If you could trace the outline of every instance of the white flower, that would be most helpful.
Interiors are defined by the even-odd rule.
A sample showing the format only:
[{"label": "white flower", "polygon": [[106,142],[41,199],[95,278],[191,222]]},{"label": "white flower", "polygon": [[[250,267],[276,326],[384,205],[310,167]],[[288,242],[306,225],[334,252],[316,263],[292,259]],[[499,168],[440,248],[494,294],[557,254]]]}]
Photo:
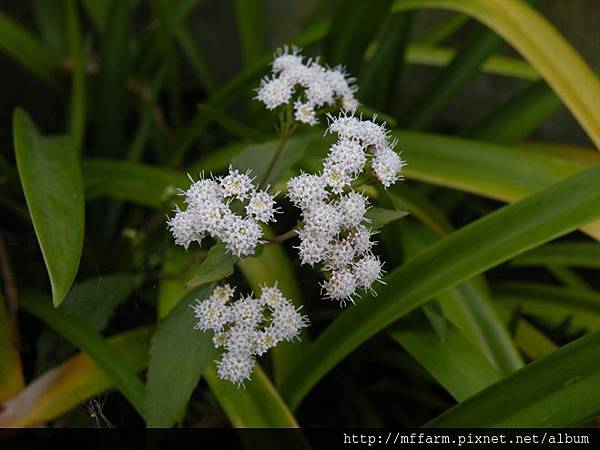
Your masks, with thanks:
[{"label": "white flower", "polygon": [[261,287],[261,295],[260,299],[264,305],[272,308],[282,302],[287,301],[280,290],[278,289],[277,285],[272,287],[264,286]]},{"label": "white flower", "polygon": [[254,359],[251,355],[226,352],[222,356],[221,360],[217,362],[217,373],[220,379],[230,382],[239,386],[246,380],[250,378],[255,363]]},{"label": "white flower", "polygon": [[311,207],[315,204],[319,204],[327,197],[328,193],[326,189],[327,183],[323,177],[316,175],[303,173],[289,180],[287,184],[288,192],[288,196],[292,202],[298,207],[302,209],[306,209]]},{"label": "white flower", "polygon": [[290,341],[297,337],[302,328],[306,327],[308,324],[308,319],[304,316],[289,302],[282,302],[275,306],[272,311],[272,322],[268,330],[271,335],[277,339],[280,340]]},{"label": "white flower", "polygon": [[277,210],[274,197],[265,191],[259,191],[252,193],[246,207],[246,213],[261,222],[266,223],[270,222],[274,220],[274,216]]},{"label": "white flower", "polygon": [[325,165],[335,165],[350,174],[355,175],[362,172],[367,160],[365,152],[362,145],[356,141],[347,139],[344,139],[331,146],[329,154],[326,159]]},{"label": "white flower", "polygon": [[368,254],[354,264],[354,274],[356,278],[358,286],[364,289],[368,288],[376,281],[380,280],[382,275],[382,263],[377,257],[371,254]]},{"label": "white flower", "polygon": [[353,263],[356,253],[350,241],[346,240],[342,241],[337,241],[329,246],[325,259],[326,263],[325,268],[328,270],[333,270],[349,266]]},{"label": "white flower", "polygon": [[230,165],[229,174],[222,178],[220,182],[221,187],[225,196],[230,196],[242,200],[246,199],[254,189],[252,179],[246,174],[242,174],[236,169],[234,170]]},{"label": "white flower", "polygon": [[313,104],[300,101],[296,101],[294,104],[294,118],[299,122],[304,123],[310,125],[316,125],[318,122],[316,118],[314,106]]},{"label": "white flower", "polygon": [[327,203],[322,203],[304,211],[304,229],[316,236],[322,236],[332,238],[339,232],[342,222],[342,218],[339,210],[334,205]]},{"label": "white flower", "polygon": [[169,229],[173,235],[177,245],[180,245],[187,249],[192,241],[196,241],[200,243],[204,236],[198,226],[199,218],[195,211],[191,210],[183,210],[185,211],[176,210],[176,214],[167,222]]},{"label": "white flower", "polygon": [[203,301],[198,301],[193,307],[195,316],[198,320],[197,324],[195,328],[199,329],[203,331],[210,330],[219,331],[223,328],[225,324],[229,322],[231,318],[230,314],[230,310],[225,304],[218,300],[209,298]]},{"label": "white flower", "polygon": [[262,229],[253,219],[249,218],[244,219],[235,215],[231,215],[223,225],[223,231],[221,238],[227,249],[233,254],[240,257],[248,256],[254,253],[256,247],[261,241],[262,233]]},{"label": "white flower", "polygon": [[367,209],[367,199],[361,194],[352,191],[342,197],[339,201],[339,210],[340,208],[343,224],[347,227],[353,227],[358,225],[362,222],[366,220],[365,216]]},{"label": "white flower", "polygon": [[300,55],[300,48],[293,46],[284,46],[276,51],[276,56],[272,64],[273,71],[277,73],[293,70],[303,65],[303,59]]},{"label": "white flower", "polygon": [[231,320],[237,323],[243,324],[244,327],[249,328],[255,328],[263,319],[263,310],[261,302],[250,296],[241,299],[237,301],[232,305]]},{"label": "white flower", "polygon": [[271,110],[289,102],[292,96],[293,90],[293,83],[288,79],[284,77],[277,77],[270,79],[266,78],[261,81],[261,85],[257,91],[256,99],[264,103],[267,109]]},{"label": "white flower", "polygon": [[346,187],[350,185],[353,180],[353,176],[340,164],[333,163],[326,161],[323,168],[323,177],[333,192],[338,194],[343,192]]},{"label": "white flower", "polygon": [[325,106],[332,107],[339,105],[347,111],[354,111],[359,104],[354,95],[357,89],[353,84],[355,80],[347,75],[342,67],[330,68],[320,65],[318,60],[309,59],[305,61],[297,47],[284,47],[276,51],[272,66],[272,75],[262,79],[255,98],[263,103],[270,111],[284,104],[294,104],[294,119],[298,122],[313,125],[318,123],[315,110]]},{"label": "white flower", "polygon": [[352,298],[355,292],[357,285],[357,281],[355,276],[351,269],[343,268],[332,272],[331,273],[331,277],[322,283],[322,288],[325,292],[325,297],[329,299],[339,301],[341,306],[345,305],[346,301],[353,301]]},{"label": "white flower", "polygon": [[[263,233],[259,223],[267,223],[274,220],[275,213],[279,212],[275,205],[274,197],[265,191],[257,190],[250,175],[230,167],[227,176],[210,179],[201,179],[197,182],[193,182],[188,191],[183,192],[188,208],[183,211],[176,209],[175,216],[168,220],[168,226],[175,239],[175,243],[183,246],[187,249],[190,243],[194,241],[200,242],[206,233],[222,241],[229,252],[241,257],[254,254],[257,245],[261,243]],[[230,207],[233,201],[235,205],[241,202],[246,214],[246,218],[234,213]]]},{"label": "white flower", "polygon": [[363,254],[372,249],[373,243],[370,239],[373,233],[369,229],[363,225],[360,225],[353,228],[346,239],[350,242],[354,249],[357,254]]},{"label": "white flower", "polygon": [[197,323],[195,328],[203,331],[214,330],[213,342],[216,348],[224,348],[225,352],[217,363],[218,377],[239,385],[251,376],[255,361],[255,356],[261,356],[282,341],[289,341],[295,339],[303,328],[309,325],[308,320],[282,293],[276,286],[263,286],[260,300],[251,296],[232,301],[234,289],[226,284],[215,289],[207,300],[197,302],[193,308]]},{"label": "white flower", "polygon": [[383,149],[377,151],[373,159],[372,167],[378,179],[379,179],[383,186],[388,187],[397,181],[400,176],[400,172],[404,164],[404,163],[398,154],[388,147],[384,147]]},{"label": "white flower", "polygon": [[300,244],[296,247],[299,252],[299,256],[302,264],[307,264],[312,266],[324,260],[329,250],[329,244],[327,239],[325,239],[319,235],[314,237],[313,233],[300,229],[298,233],[301,239]]},{"label": "white flower", "polygon": [[220,197],[222,193],[219,183],[214,180],[201,178],[200,180],[193,182],[189,189],[185,193],[185,200],[188,205],[192,207],[197,207],[206,202],[210,202],[214,199]]},{"label": "white flower", "polygon": [[228,303],[232,299],[235,292],[235,289],[228,284],[223,284],[225,285],[216,286],[213,291],[209,298],[212,300],[218,301],[224,304]]}]

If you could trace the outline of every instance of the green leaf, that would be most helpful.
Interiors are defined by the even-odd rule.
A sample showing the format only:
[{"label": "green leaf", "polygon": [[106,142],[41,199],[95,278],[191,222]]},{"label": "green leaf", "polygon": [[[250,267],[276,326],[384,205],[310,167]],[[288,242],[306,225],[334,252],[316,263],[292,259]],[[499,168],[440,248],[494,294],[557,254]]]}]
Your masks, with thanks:
[{"label": "green leaf", "polygon": [[243,56],[247,66],[251,65],[255,61],[263,55],[266,49],[267,38],[266,33],[266,8],[264,0],[255,0],[251,1],[241,0],[234,0],[240,42]]},{"label": "green leaf", "polygon": [[426,128],[454,95],[471,79],[476,76],[482,63],[502,45],[502,39],[481,25],[467,36],[465,45],[456,55],[448,65],[444,67],[432,83],[424,89],[423,93],[416,99],[405,115],[407,124],[410,128],[421,129]]},{"label": "green leaf", "polygon": [[435,8],[450,9],[468,14],[486,25],[501,36],[526,58],[560,97],[596,145],[600,148],[600,84],[594,74],[582,59],[552,25],[547,22],[542,16],[524,2],[517,0],[473,0],[469,1],[459,0],[396,0],[392,10],[397,11],[410,9]]},{"label": "green leaf", "polygon": [[543,121],[547,117],[561,106],[562,102],[544,80],[539,80],[517,91],[502,104],[465,129],[461,134],[477,139],[507,144],[513,144],[530,135]]},{"label": "green leaf", "polygon": [[15,395],[24,387],[24,380],[19,352],[14,340],[13,325],[10,317],[5,307],[5,302],[0,290],[0,404]]},{"label": "green leaf", "polygon": [[65,18],[63,9],[56,7],[57,4],[55,0],[37,0],[31,3],[32,11],[34,15],[37,26],[44,42],[50,46],[55,54],[61,57],[65,56],[67,52],[67,46]]},{"label": "green leaf", "polygon": [[[516,349],[508,332],[495,312],[491,303],[477,284],[477,280],[473,279],[462,283],[454,288],[441,293],[436,297],[444,314],[460,331],[473,342],[502,374],[509,374],[523,366],[523,360]],[[403,225],[401,231],[408,258],[412,258],[434,244],[437,240],[436,236],[430,231],[407,220]]]},{"label": "green leaf", "polygon": [[572,342],[549,355],[539,359],[447,411],[426,425],[430,427],[546,427],[568,427],[580,425],[600,414],[600,391],[596,388],[600,382],[600,331]]},{"label": "green leaf", "polygon": [[78,12],[75,0],[65,0],[64,4],[69,52],[73,67],[71,80],[70,119],[69,131],[72,137],[77,152],[80,152],[84,136],[86,120],[86,95],[85,91],[86,69],[86,60],[82,46],[81,39],[81,32]]},{"label": "green leaf", "polygon": [[5,53],[30,70],[41,79],[55,88],[58,84],[55,71],[60,64],[60,58],[51,48],[47,47],[42,43],[24,27],[4,13],[0,13],[0,51]]},{"label": "green leaf", "polygon": [[95,131],[95,141],[97,150],[103,154],[119,154],[118,150],[123,146],[123,138],[127,100],[126,85],[131,59],[129,53],[129,40],[133,15],[129,0],[106,0],[110,5],[106,19],[105,34],[101,44],[100,59],[102,63],[99,68],[96,100]]},{"label": "green leaf", "polygon": [[451,287],[507,260],[524,251],[567,233],[584,224],[600,217],[600,165],[596,165],[555,184],[512,205],[506,206],[466,226],[428,249],[386,277],[387,285],[379,289],[378,299],[363,298],[357,306],[346,309],[309,347],[303,358],[289,371],[289,375],[282,385],[282,391],[292,407],[296,407],[309,390],[332,368],[355,348],[391,323],[438,294]]},{"label": "green leaf", "polygon": [[104,32],[106,23],[110,10],[111,6],[114,6],[110,0],[81,0],[84,8],[86,9],[87,13],[98,31]]},{"label": "green leaf", "polygon": [[432,45],[439,43],[455,33],[457,31],[462,28],[469,19],[466,15],[454,13],[438,26],[429,34],[419,40],[422,43]]},{"label": "green leaf", "polygon": [[229,276],[233,273],[235,263],[240,259],[228,252],[224,244],[220,241],[212,246],[206,258],[201,264],[192,278],[185,284],[189,288],[194,287],[220,280]]},{"label": "green leaf", "polygon": [[[338,5],[333,15],[326,42],[325,55],[327,63],[333,66],[341,64],[347,67],[350,73],[358,74],[363,56],[371,39],[375,36],[385,18],[391,2],[387,0],[342,0]],[[359,28],[361,32],[356,32]]]},{"label": "green leaf", "polygon": [[569,266],[587,268],[600,268],[600,245],[596,242],[558,242],[545,245],[523,254],[511,261],[511,265],[518,266],[546,265],[553,266]]},{"label": "green leaf", "polygon": [[396,94],[400,76],[404,67],[404,56],[411,33],[414,16],[410,13],[398,13],[390,16],[382,35],[379,39],[377,48],[373,56],[364,64],[359,77],[360,90],[358,94],[360,101],[380,110],[388,110]]},{"label": "green leaf", "polygon": [[278,392],[260,366],[256,364],[250,381],[245,383],[244,388],[239,388],[230,382],[221,380],[217,376],[216,372],[212,366],[205,374],[205,378],[209,386],[234,427],[239,428],[298,428],[297,422]]},{"label": "green leaf", "polygon": [[[538,80],[540,77],[536,70],[523,59],[499,55],[492,55],[485,60],[479,67],[480,71],[484,73],[526,80]],[[406,62],[410,64],[444,67],[451,63],[456,55],[456,50],[452,48],[413,43],[408,46],[406,53]]]},{"label": "green leaf", "polygon": [[573,326],[595,330],[600,328],[600,294],[594,291],[584,291],[527,282],[506,282],[501,285],[493,285],[492,295],[495,300],[503,304],[520,308],[524,312],[557,323],[563,322],[567,317]]},{"label": "green leaf", "polygon": [[106,197],[130,202],[155,208],[159,208],[164,205],[166,199],[174,195],[177,188],[184,189],[190,184],[190,180],[183,174],[155,166],[105,159],[85,159],[82,166],[87,199],[102,198]]},{"label": "green leaf", "polygon": [[408,211],[397,209],[389,209],[377,207],[372,207],[367,210],[366,217],[370,222],[369,226],[374,229],[378,229],[382,228],[388,224],[408,215]]},{"label": "green leaf", "polygon": [[[4,403],[3,408],[0,412],[0,426],[7,427],[32,427],[59,418],[71,409],[82,407],[82,403],[112,388],[114,381],[85,353],[79,353],[33,380],[17,395]],[[148,362],[148,350],[153,327],[143,326],[108,338],[107,342],[111,349],[129,366],[135,371],[140,371],[146,367]]]},{"label": "green leaf", "polygon": [[[461,190],[503,201],[513,202],[550,185],[592,164],[600,163],[600,157],[597,153],[573,148],[565,149],[549,145],[509,147],[441,135],[403,131],[394,131],[393,136],[398,140],[403,151],[403,158],[410,163],[402,170],[407,178]],[[589,223],[581,230],[600,240],[600,223]]]},{"label": "green leaf", "polygon": [[389,332],[390,336],[409,352],[456,400],[461,401],[469,397],[502,378],[501,373],[494,367],[490,363],[480,350],[455,327],[450,323],[442,341],[423,317],[399,321]]},{"label": "green leaf", "polygon": [[204,286],[190,292],[172,309],[167,317],[162,320],[152,338],[149,356],[149,365],[146,388],[145,418],[148,427],[171,427],[181,417],[193,391],[207,367],[213,360],[216,352],[212,340],[212,333],[207,333],[194,329],[195,319],[191,306],[199,299],[207,298],[214,286]]},{"label": "green leaf", "polygon": [[47,137],[40,135],[34,124],[24,111],[16,109],[13,120],[14,144],[19,175],[36,234],[39,242],[51,282],[53,302],[56,307],[60,304],[70,289],[77,272],[83,244],[84,226],[84,203],[83,188],[77,151],[71,139],[63,136]]},{"label": "green leaf", "polygon": [[89,355],[94,361],[112,380],[116,386],[143,418],[144,412],[144,386],[136,374],[135,370],[91,327],[76,319],[51,307],[44,296],[30,292],[21,295],[20,304],[25,310],[39,318],[77,347]]},{"label": "green leaf", "polygon": [[185,54],[190,64],[196,75],[202,82],[204,87],[208,93],[213,93],[216,89],[216,85],[208,63],[202,50],[199,45],[194,42],[194,38],[184,26],[178,28],[176,34],[177,40],[182,50]]},{"label": "green leaf", "polygon": [[124,273],[111,274],[111,275],[92,278],[75,285],[73,287],[58,310],[84,323],[97,331],[103,330],[109,321],[115,309],[127,299],[134,286],[134,281],[131,275]]},{"label": "green leaf", "polygon": [[[261,181],[269,169],[270,163],[275,156],[280,144],[279,141],[274,140],[259,144],[251,145],[233,159],[232,163],[234,167],[243,170],[251,170],[251,175]],[[278,181],[286,170],[294,165],[301,160],[305,152],[312,140],[314,140],[314,135],[309,136],[295,137],[290,139],[285,145],[283,149],[264,184],[271,185]]]}]

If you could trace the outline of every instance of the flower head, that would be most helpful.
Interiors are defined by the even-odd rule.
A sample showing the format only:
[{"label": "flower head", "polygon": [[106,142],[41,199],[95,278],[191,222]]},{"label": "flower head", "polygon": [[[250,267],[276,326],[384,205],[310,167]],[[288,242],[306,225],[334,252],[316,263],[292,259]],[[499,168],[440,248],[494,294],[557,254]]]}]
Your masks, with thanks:
[{"label": "flower head", "polygon": [[195,328],[204,331],[211,330],[215,332],[213,339],[214,347],[225,349],[217,365],[217,371],[220,378],[239,385],[250,378],[256,357],[262,355],[282,341],[290,341],[296,339],[303,328],[308,327],[308,320],[283,294],[276,286],[263,286],[260,298],[246,297],[233,301],[234,289],[226,284],[215,289],[208,299],[196,303],[193,308],[197,323]]}]

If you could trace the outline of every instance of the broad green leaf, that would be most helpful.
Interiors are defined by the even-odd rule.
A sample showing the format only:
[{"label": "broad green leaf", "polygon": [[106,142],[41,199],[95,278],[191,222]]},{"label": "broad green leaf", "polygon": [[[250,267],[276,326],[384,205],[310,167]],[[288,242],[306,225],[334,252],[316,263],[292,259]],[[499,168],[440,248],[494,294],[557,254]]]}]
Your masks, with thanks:
[{"label": "broad green leaf", "polygon": [[600,148],[600,84],[594,74],[582,59],[552,25],[531,7],[519,0],[396,0],[392,10],[397,11],[410,9],[435,8],[449,9],[467,14],[482,22],[502,37],[524,56],[560,97],[596,145]]},{"label": "broad green leaf", "polygon": [[[3,408],[0,412],[0,426],[7,427],[29,427],[38,425],[58,418],[73,408],[81,407],[82,403],[112,388],[114,381],[85,353],[79,353],[63,363],[43,374],[29,383],[27,387],[14,397],[3,404]],[[152,327],[143,326],[111,337],[106,340],[109,346],[133,371],[142,371],[148,364],[148,350],[152,333]]]},{"label": "broad green leaf", "polygon": [[134,286],[134,280],[132,276],[126,273],[118,273],[105,276],[91,278],[75,285],[73,287],[58,310],[88,325],[96,331],[100,331],[104,329],[108,323],[115,309],[127,299]]},{"label": "broad green leaf", "polygon": [[149,367],[147,377],[145,412],[146,424],[150,427],[172,427],[183,413],[193,391],[204,372],[215,357],[215,350],[211,334],[194,329],[195,318],[191,307],[197,299],[207,298],[214,286],[204,286],[190,292],[183,298],[178,303],[160,323],[152,338],[149,356]]},{"label": "broad green leaf", "polygon": [[457,401],[462,401],[502,378],[502,374],[492,365],[479,349],[450,323],[442,341],[436,334],[427,321],[422,318],[415,317],[405,320],[401,320],[389,330],[390,336],[409,352]]},{"label": "broad green leaf", "polygon": [[15,395],[24,388],[24,380],[20,356],[14,340],[13,327],[10,317],[5,307],[5,301],[0,291],[0,404]]},{"label": "broad green leaf", "polygon": [[[479,68],[481,72],[493,75],[509,77],[526,80],[538,80],[540,77],[534,68],[525,61],[519,58],[497,55],[492,55],[483,62]],[[452,48],[413,43],[408,46],[406,53],[406,62],[410,64],[432,66],[446,66],[456,57],[456,50]]]},{"label": "broad green leaf", "polygon": [[600,217],[600,165],[596,165],[555,184],[512,205],[506,206],[468,225],[432,246],[385,278],[387,284],[379,289],[377,300],[366,297],[356,306],[346,309],[308,348],[303,358],[297,362],[282,385],[282,392],[292,407],[296,407],[313,386],[333,367],[359,345],[393,322],[441,292],[458,284],[527,250],[571,231],[582,225]]},{"label": "broad green leaf", "polygon": [[164,205],[165,201],[176,194],[176,189],[186,189],[191,182],[184,174],[154,166],[107,159],[85,159],[82,166],[87,199],[102,198],[106,197],[130,202],[155,208],[159,208]]},{"label": "broad green leaf", "polygon": [[[464,282],[453,288],[441,293],[436,297],[446,317],[468,338],[476,345],[496,368],[503,374],[509,374],[523,366],[523,360],[516,349],[510,336],[495,312],[493,306],[477,284],[477,280],[473,279]],[[404,245],[408,258],[414,257],[435,243],[438,239],[432,232],[407,220],[402,226],[401,230]]]},{"label": "broad green leaf", "polygon": [[298,428],[297,422],[278,392],[260,366],[256,364],[251,380],[245,383],[243,388],[239,388],[230,382],[219,379],[213,366],[205,374],[205,378],[209,386],[227,415],[232,425],[239,428]]},{"label": "broad green leaf", "polygon": [[[301,294],[291,261],[282,247],[278,245],[269,245],[264,247],[260,255],[245,258],[238,261],[237,266],[256,295],[259,295],[262,285],[272,286],[277,285],[284,295],[297,306],[303,305]],[[273,363],[274,378],[277,383],[284,378],[284,372],[292,366],[293,362],[299,355],[308,341],[307,333],[302,333],[300,341],[279,343],[271,352]]]},{"label": "broad green leaf", "polygon": [[94,329],[78,320],[51,307],[44,296],[30,292],[21,295],[20,304],[24,309],[46,323],[57,332],[61,334],[74,345],[89,355],[93,360],[112,380],[115,385],[143,418],[144,410],[144,387],[132,366],[117,353]]},{"label": "broad green leaf", "polygon": [[600,268],[600,245],[596,242],[587,242],[583,241],[577,242],[567,242],[566,241],[548,244],[525,253],[514,259],[511,264],[515,266],[550,265],[551,266],[568,266],[588,268]]},{"label": "broad green leaf", "polygon": [[[360,68],[363,56],[371,39],[375,36],[387,14],[391,2],[387,0],[344,0],[339,2],[333,16],[326,41],[325,56],[326,62],[333,66],[340,64],[346,66],[351,73],[357,74]],[[356,32],[359,28],[361,32]]]},{"label": "broad green leaf", "polygon": [[82,250],[84,230],[84,205],[83,186],[79,164],[78,153],[71,138],[63,136],[48,137],[40,135],[32,121],[23,111],[18,109],[14,115],[13,122],[14,144],[18,170],[28,207],[52,285],[52,298],[55,306],[60,305],[70,288],[76,275]]},{"label": "broad green leaf", "polygon": [[523,312],[557,323],[561,322],[568,318],[573,326],[595,330],[600,328],[600,293],[593,291],[584,291],[527,282],[506,282],[499,285],[493,285],[492,295],[495,300],[505,305],[517,307]]},{"label": "broad green leaf", "polygon": [[228,252],[224,244],[220,241],[212,246],[207,256],[201,264],[193,276],[185,285],[189,288],[194,287],[224,279],[233,273],[235,264],[240,258]]},{"label": "broad green leaf", "polygon": [[196,270],[199,263],[201,255],[199,253],[198,264],[194,264],[193,256],[178,246],[169,246],[163,258],[163,264],[161,268],[161,279],[158,287],[157,314],[159,318],[165,317],[168,313],[186,293],[188,290],[185,285],[186,281],[190,279]]},{"label": "broad green leaf", "polygon": [[409,214],[407,211],[399,209],[389,209],[377,207],[372,207],[367,210],[366,217],[370,222],[369,225],[374,229],[378,229],[382,228],[388,224],[408,215]]},{"label": "broad green leaf", "polygon": [[[393,134],[403,151],[403,158],[410,162],[403,170],[406,177],[412,179],[465,191],[507,202],[513,202],[550,185],[592,164],[600,163],[600,157],[593,152],[572,148],[568,150],[551,145],[510,147],[458,138],[432,134],[396,130]],[[600,239],[600,223],[591,223],[582,227],[583,231],[598,240]]]},{"label": "broad green leaf", "polygon": [[236,156],[232,162],[233,166],[242,170],[251,170],[251,176],[256,177],[257,183],[264,180],[263,185],[271,185],[278,181],[283,173],[302,159],[304,153],[314,138],[311,134],[310,136],[295,137],[290,139],[285,145],[278,156],[275,164],[267,175],[271,162],[279,150],[280,142],[276,140],[250,146]]},{"label": "broad green leaf", "polygon": [[72,65],[71,88],[69,131],[74,142],[75,148],[80,151],[84,136],[86,120],[86,94],[85,90],[86,70],[86,59],[82,45],[81,30],[78,11],[75,0],[65,0],[64,3],[69,54]]},{"label": "broad green leaf", "polygon": [[600,331],[579,339],[536,361],[452,408],[426,425],[432,427],[568,427],[580,425],[600,414],[600,391],[596,388],[600,380]]},{"label": "broad green leaf", "polygon": [[58,84],[55,72],[60,64],[60,58],[51,48],[46,46],[42,43],[24,27],[4,13],[0,13],[0,51],[5,53],[30,70],[36,75],[50,85],[56,87]]},{"label": "broad green leaf", "polygon": [[266,24],[266,6],[264,0],[254,0],[249,2],[245,0],[234,0],[237,21],[239,38],[243,56],[247,66],[251,65],[255,61],[263,55],[267,47]]}]

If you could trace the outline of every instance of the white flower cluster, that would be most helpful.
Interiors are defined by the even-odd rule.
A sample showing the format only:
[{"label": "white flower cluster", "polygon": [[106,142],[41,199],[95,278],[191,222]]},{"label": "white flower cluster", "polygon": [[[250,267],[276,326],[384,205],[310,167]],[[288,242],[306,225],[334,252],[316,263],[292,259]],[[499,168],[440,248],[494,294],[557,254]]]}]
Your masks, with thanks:
[{"label": "white flower cluster", "polygon": [[351,116],[343,115],[332,119],[328,131],[337,134],[339,140],[333,144],[324,162],[321,174],[302,174],[288,181],[288,197],[302,212],[304,225],[298,232],[301,241],[298,247],[301,263],[312,265],[323,263],[323,268],[329,275],[322,285],[326,298],[339,301],[341,306],[352,299],[358,289],[368,290],[373,283],[382,277],[382,263],[371,251],[373,244],[366,214],[368,203],[366,198],[352,189],[352,183],[364,169],[369,159],[374,173],[383,185],[388,187],[400,177],[400,171],[404,163],[393,148],[397,143],[391,142],[385,126]]},{"label": "white flower cluster", "polygon": [[[263,235],[260,223],[272,222],[278,210],[275,206],[274,197],[267,192],[257,189],[248,173],[241,173],[230,166],[228,175],[223,177],[207,178],[202,177],[197,181],[193,181],[189,189],[182,192],[188,208],[184,210],[176,209],[176,213],[168,222],[169,228],[175,239],[175,243],[186,248],[194,241],[199,243],[207,235],[221,240],[229,251],[238,256],[245,256],[253,254]],[[245,212],[244,216],[232,212],[232,206]]]},{"label": "white flower cluster", "polygon": [[278,50],[272,63],[272,76],[263,79],[257,91],[256,99],[262,102],[270,110],[293,101],[295,121],[311,125],[317,124],[316,110],[326,106],[335,106],[339,101],[342,108],[347,111],[353,111],[357,108],[358,103],[354,95],[357,89],[353,84],[355,80],[348,77],[344,69],[340,66],[333,68],[324,67],[315,60],[311,59],[305,60],[300,54],[300,49],[295,47],[285,47]]},{"label": "white flower cluster", "polygon": [[195,328],[204,331],[210,330],[215,332],[213,340],[216,347],[225,349],[221,358],[217,363],[218,377],[239,385],[245,380],[250,378],[254,365],[256,356],[261,356],[280,342],[294,340],[302,329],[308,326],[308,319],[287,299],[283,295],[276,285],[272,287],[263,287],[260,298],[246,297],[233,301],[234,288],[227,284],[216,287],[210,297],[203,301],[198,301],[193,307],[195,316],[198,321]]}]

